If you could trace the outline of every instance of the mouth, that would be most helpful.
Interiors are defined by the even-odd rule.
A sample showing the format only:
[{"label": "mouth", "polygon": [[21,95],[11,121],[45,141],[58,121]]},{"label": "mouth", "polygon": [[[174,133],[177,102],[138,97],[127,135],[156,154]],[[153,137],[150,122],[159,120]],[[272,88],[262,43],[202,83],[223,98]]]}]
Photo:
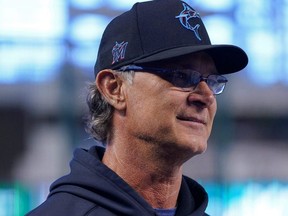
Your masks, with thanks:
[{"label": "mouth", "polygon": [[206,121],[203,120],[199,118],[187,116],[177,116],[176,118],[181,121],[183,121],[197,123],[205,125],[207,124]]}]

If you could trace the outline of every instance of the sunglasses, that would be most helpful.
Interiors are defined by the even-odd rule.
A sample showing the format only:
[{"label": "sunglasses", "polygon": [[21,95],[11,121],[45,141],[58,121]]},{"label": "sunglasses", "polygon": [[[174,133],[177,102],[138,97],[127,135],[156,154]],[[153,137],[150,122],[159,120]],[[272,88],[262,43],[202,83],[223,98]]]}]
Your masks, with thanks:
[{"label": "sunglasses", "polygon": [[145,67],[133,65],[126,65],[117,70],[122,72],[126,71],[145,72],[154,74],[166,80],[175,86],[180,88],[184,91],[191,91],[191,88],[195,89],[198,85],[202,81],[206,82],[208,86],[213,93],[214,95],[218,95],[222,93],[224,89],[226,84],[228,81],[224,76],[216,74],[211,74],[206,77],[205,77],[200,73],[197,71],[190,69],[175,69],[175,70],[159,68],[155,68]]}]

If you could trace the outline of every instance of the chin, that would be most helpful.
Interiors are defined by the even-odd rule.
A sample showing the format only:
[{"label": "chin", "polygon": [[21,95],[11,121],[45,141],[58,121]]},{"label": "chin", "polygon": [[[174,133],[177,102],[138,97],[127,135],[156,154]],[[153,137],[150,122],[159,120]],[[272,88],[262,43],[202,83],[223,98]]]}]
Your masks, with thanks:
[{"label": "chin", "polygon": [[205,141],[199,141],[201,140],[197,141],[191,142],[191,139],[188,145],[189,151],[191,152],[192,156],[193,156],[204,153],[206,151],[207,147],[207,143],[206,139]]},{"label": "chin", "polygon": [[[186,161],[197,155],[201,154],[205,152],[207,148],[207,142],[203,141],[203,142],[198,141],[196,142],[191,142],[191,138],[188,142],[186,139],[186,142],[182,140],[182,142],[178,142],[174,149],[174,154],[177,154],[179,159],[182,158],[181,160]],[[172,149],[171,147],[170,150]],[[179,153],[176,153],[177,152]]]},{"label": "chin", "polygon": [[201,154],[205,152],[207,148],[207,144],[203,145],[202,143],[201,147],[200,145],[197,151],[197,154]]},{"label": "chin", "polygon": [[178,135],[179,146],[180,145],[185,146],[185,148],[188,148],[190,152],[191,152],[195,155],[203,153],[206,151],[208,144],[208,140],[210,133],[209,133],[206,131],[182,131],[176,135]]}]

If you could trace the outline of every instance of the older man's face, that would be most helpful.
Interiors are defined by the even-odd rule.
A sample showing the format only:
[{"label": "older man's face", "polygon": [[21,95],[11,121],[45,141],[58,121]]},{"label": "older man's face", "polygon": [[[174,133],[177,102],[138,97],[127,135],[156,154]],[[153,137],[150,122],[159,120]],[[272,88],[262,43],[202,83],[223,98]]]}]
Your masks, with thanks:
[{"label": "older man's face", "polygon": [[[129,137],[133,142],[133,139],[158,147],[163,146],[168,152],[170,148],[174,152],[181,154],[186,153],[187,159],[192,156],[204,152],[207,146],[207,141],[210,135],[215,114],[217,107],[216,100],[214,95],[205,82],[200,82],[195,89],[191,88],[191,91],[185,91],[155,74],[143,72],[136,72],[132,85],[127,87],[127,105],[125,127]],[[158,66],[159,67],[169,67],[181,69],[192,69],[197,71],[206,76],[210,74],[216,73],[216,69],[213,60],[207,55],[203,53],[197,53],[184,58],[179,58]]]}]

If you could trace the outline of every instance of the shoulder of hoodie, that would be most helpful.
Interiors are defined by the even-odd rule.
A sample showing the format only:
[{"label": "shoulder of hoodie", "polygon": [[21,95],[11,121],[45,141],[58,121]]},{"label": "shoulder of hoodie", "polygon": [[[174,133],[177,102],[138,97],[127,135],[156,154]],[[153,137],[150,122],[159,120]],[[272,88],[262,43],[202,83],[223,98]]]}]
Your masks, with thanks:
[{"label": "shoulder of hoodie", "polygon": [[72,194],[64,193],[58,193],[50,197],[44,202],[39,206],[30,212],[25,215],[26,216],[61,216],[65,215],[74,216],[100,216],[98,215],[105,216],[116,216],[116,215],[104,208],[94,203],[76,196]]}]

